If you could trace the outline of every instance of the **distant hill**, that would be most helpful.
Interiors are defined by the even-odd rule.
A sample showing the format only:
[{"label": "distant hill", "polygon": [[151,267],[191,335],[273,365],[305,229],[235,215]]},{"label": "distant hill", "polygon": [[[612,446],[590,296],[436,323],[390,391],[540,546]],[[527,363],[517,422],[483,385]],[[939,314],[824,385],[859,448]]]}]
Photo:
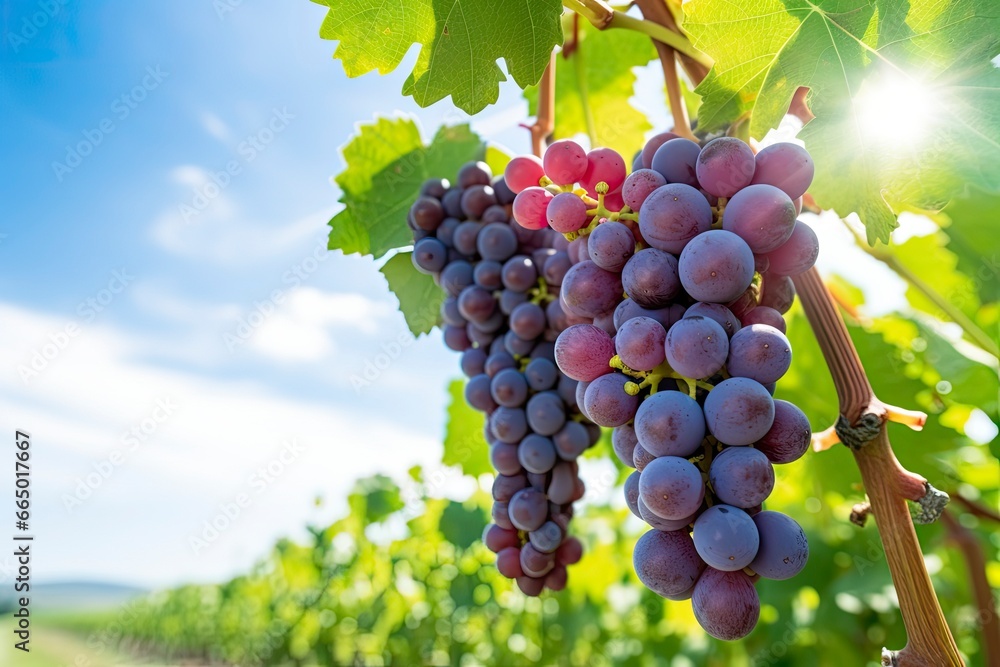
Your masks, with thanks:
[{"label": "distant hill", "polygon": [[[32,584],[30,595],[32,612],[96,611],[114,608],[129,600],[147,594],[147,590],[135,587],[103,582],[60,582],[45,584]],[[4,612],[12,608],[16,597],[11,587],[5,586],[0,595],[0,612]]]}]

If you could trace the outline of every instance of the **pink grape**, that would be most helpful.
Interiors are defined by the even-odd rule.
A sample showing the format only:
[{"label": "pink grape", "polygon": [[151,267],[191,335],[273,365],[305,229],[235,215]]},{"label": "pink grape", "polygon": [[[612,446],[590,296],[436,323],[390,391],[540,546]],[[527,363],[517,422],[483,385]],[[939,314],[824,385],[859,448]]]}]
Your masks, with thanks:
[{"label": "pink grape", "polygon": [[576,324],[560,333],[555,343],[555,359],[560,370],[574,380],[589,382],[612,371],[608,364],[615,353],[614,342],[608,333],[591,324]]},{"label": "pink grape", "polygon": [[577,231],[588,223],[587,212],[587,206],[580,197],[572,193],[566,192],[555,195],[548,203],[545,217],[550,227],[556,231],[563,234]]},{"label": "pink grape", "polygon": [[546,150],[542,159],[545,174],[557,185],[571,185],[581,180],[588,169],[588,157],[586,151],[574,141],[566,139],[554,142]]},{"label": "pink grape", "polygon": [[591,151],[586,155],[587,167],[583,176],[579,181],[580,185],[593,197],[597,197],[596,185],[601,182],[605,182],[608,186],[608,194],[618,191],[624,183],[626,176],[626,163],[619,153],[609,148],[599,148]]},{"label": "pink grape", "polygon": [[529,187],[539,186],[541,178],[545,175],[541,159],[532,155],[516,156],[507,164],[504,174],[504,180],[511,191],[517,194]]},{"label": "pink grape", "polygon": [[780,188],[793,200],[802,196],[807,190],[812,181],[814,173],[814,164],[809,154],[803,147],[783,141],[764,148],[755,157],[756,167],[752,183],[764,183]]}]

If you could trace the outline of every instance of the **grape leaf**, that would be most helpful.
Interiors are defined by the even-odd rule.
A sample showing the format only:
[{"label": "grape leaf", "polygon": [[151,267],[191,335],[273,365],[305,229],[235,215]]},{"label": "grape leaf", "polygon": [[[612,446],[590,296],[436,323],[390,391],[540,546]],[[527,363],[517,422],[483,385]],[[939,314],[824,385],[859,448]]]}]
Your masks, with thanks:
[{"label": "grape leaf", "polygon": [[[734,4],[697,0],[685,4],[686,27],[697,46],[715,58],[715,66],[696,91],[704,98],[698,122],[705,130],[722,126],[751,111],[751,135],[761,137],[781,120],[797,87],[810,87],[808,102],[816,117],[800,134],[818,166],[811,193],[819,205],[845,215],[855,211],[866,225],[869,243],[887,240],[896,223],[894,212],[909,207],[936,209],[970,183],[994,192],[1000,185],[1000,74],[990,61],[1000,49],[1000,16],[991,0],[957,0],[948,4],[937,0],[753,0]],[[873,132],[864,99],[873,89],[922,90],[921,103],[900,113],[899,121],[927,119],[922,131],[891,142]]]},{"label": "grape leaf", "polygon": [[483,435],[484,416],[466,403],[464,393],[465,382],[455,379],[448,386],[450,401],[447,411],[447,420],[442,461],[443,465],[459,465],[465,475],[476,476],[493,471],[489,458],[489,448]]},{"label": "grape leaf", "polygon": [[392,250],[412,243],[412,233],[406,223],[407,210],[417,196],[421,185],[429,177],[450,177],[467,161],[481,159],[485,150],[483,142],[465,125],[441,127],[429,146],[424,147],[416,121],[409,118],[379,118],[373,123],[364,125],[342,150],[347,168],[335,178],[342,191],[341,202],[346,206],[330,220],[329,248],[342,250],[346,254],[370,254],[377,258]]},{"label": "grape leaf", "polygon": [[948,248],[957,256],[958,268],[971,278],[982,303],[995,303],[1000,301],[1000,245],[997,241],[998,225],[1000,221],[1000,196],[987,194],[979,189],[969,191],[965,197],[954,200],[945,208],[944,213],[950,221],[945,231],[949,239]]},{"label": "grape leaf", "polygon": [[474,506],[467,507],[461,503],[449,500],[442,513],[439,528],[444,539],[450,543],[462,549],[467,549],[480,540],[488,523],[486,515],[481,508]]},{"label": "grape leaf", "polygon": [[[588,134],[588,120],[593,129],[595,145],[612,147],[623,155],[629,164],[634,152],[642,147],[645,132],[652,128],[647,117],[628,102],[633,95],[636,77],[631,68],[647,64],[657,56],[650,40],[638,38],[628,30],[599,31],[587,22],[581,20],[576,47],[568,58],[557,55],[554,139],[568,138],[578,134]],[[529,114],[537,114],[538,90],[535,86],[525,89],[524,96],[529,101]]]},{"label": "grape leaf", "polygon": [[446,293],[436,285],[432,277],[418,271],[413,265],[411,260],[412,252],[398,252],[379,269],[387,281],[390,289],[399,301],[399,309],[403,314],[409,329],[416,336],[430,332],[437,322],[440,308]]},{"label": "grape leaf", "polygon": [[404,0],[388,3],[371,0],[325,0],[330,9],[320,29],[320,37],[340,42],[333,56],[341,61],[348,77],[356,77],[376,69],[381,75],[394,71],[413,44],[421,45],[415,66],[403,87],[403,94],[413,96],[418,105],[426,107],[450,95],[456,106],[472,115],[498,100],[500,82],[507,80],[497,61],[502,58],[510,75],[521,88],[538,82],[553,50],[562,40],[561,22],[562,4],[557,0]]}]

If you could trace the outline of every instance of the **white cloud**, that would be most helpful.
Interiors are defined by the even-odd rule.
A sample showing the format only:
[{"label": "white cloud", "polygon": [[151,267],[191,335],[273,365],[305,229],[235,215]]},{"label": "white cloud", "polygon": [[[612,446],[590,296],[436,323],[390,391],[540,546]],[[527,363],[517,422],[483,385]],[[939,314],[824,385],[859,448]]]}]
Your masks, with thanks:
[{"label": "white cloud", "polygon": [[213,113],[206,111],[201,114],[199,119],[203,128],[208,134],[221,141],[229,141],[231,137],[231,133],[230,129],[226,123]]}]

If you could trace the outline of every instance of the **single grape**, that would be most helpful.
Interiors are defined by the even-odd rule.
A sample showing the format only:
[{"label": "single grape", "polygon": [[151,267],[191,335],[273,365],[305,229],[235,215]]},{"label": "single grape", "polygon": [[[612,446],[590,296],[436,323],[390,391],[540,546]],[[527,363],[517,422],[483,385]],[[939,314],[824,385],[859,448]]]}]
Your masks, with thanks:
[{"label": "single grape", "polygon": [[425,181],[422,185],[420,190],[420,194],[440,200],[447,191],[450,186],[448,179],[432,178]]},{"label": "single grape", "polygon": [[655,309],[666,307],[680,293],[680,284],[677,271],[677,260],[671,253],[655,248],[646,248],[637,252],[627,261],[622,270],[622,283],[625,293],[638,305],[644,308]]},{"label": "single grape", "polygon": [[548,436],[553,435],[562,428],[566,420],[565,406],[561,399],[556,392],[547,391],[535,394],[528,400],[526,412],[529,426],[537,433]]},{"label": "single grape", "polygon": [[[566,274],[573,264],[569,259],[567,252],[563,251],[559,251],[547,259],[543,267],[543,276],[546,282],[549,286],[556,287],[561,286]],[[559,303],[555,301],[552,303]]]},{"label": "single grape", "polygon": [[765,455],[760,451],[747,447],[731,447],[723,449],[712,461],[709,472],[709,479],[716,496],[724,503],[741,508],[749,508],[761,504],[770,494],[773,489],[775,480],[773,468]]},{"label": "single grape", "polygon": [[524,472],[522,467],[518,459],[518,447],[514,444],[499,442],[490,445],[490,455],[491,463],[498,473],[505,475],[515,475]]},{"label": "single grape", "polygon": [[421,196],[416,201],[411,208],[412,219],[417,228],[427,231],[433,231],[437,229],[445,217],[445,213],[440,201],[436,198],[428,196]]},{"label": "single grape", "polygon": [[447,217],[441,224],[436,231],[436,238],[443,243],[449,248],[454,248],[454,232],[461,223],[458,219],[451,217]]},{"label": "single grape", "polygon": [[790,343],[783,333],[776,328],[763,324],[754,324],[743,328],[733,336],[730,343],[729,356],[726,363],[728,371],[732,377],[750,378],[762,384],[775,382],[786,373],[790,366],[792,356]]},{"label": "single grape", "polygon": [[641,169],[635,170],[626,179],[621,190],[623,201],[634,211],[639,211],[647,198],[654,190],[666,184],[666,181],[661,174],[651,169]]},{"label": "single grape", "polygon": [[471,349],[465,351],[461,357],[460,363],[463,373],[469,378],[485,373],[485,363],[488,356],[484,350],[480,349]]},{"label": "single grape", "polygon": [[579,263],[570,268],[563,281],[561,296],[565,310],[581,317],[593,318],[605,313],[612,312],[617,305],[623,292],[621,275],[601,268],[590,260]]},{"label": "single grape", "polygon": [[530,361],[525,369],[524,374],[530,387],[535,391],[543,391],[551,388],[556,385],[559,378],[559,372],[555,363],[549,359],[543,358],[537,358]]},{"label": "single grape", "polygon": [[492,353],[488,356],[484,366],[485,371],[491,378],[501,371],[508,368],[514,369],[518,366],[513,356],[504,350]]},{"label": "single grape", "polygon": [[708,634],[718,639],[730,641],[740,639],[750,634],[756,625],[760,614],[760,600],[752,581],[748,575],[741,571],[725,572],[709,567],[701,576],[694,588],[692,596],[692,606],[695,617]]},{"label": "single grape", "polygon": [[453,238],[455,250],[465,256],[471,257],[477,253],[478,236],[483,227],[481,223],[474,221],[466,221],[459,224],[456,228]]},{"label": "single grape", "polygon": [[459,312],[468,320],[474,322],[482,322],[486,320],[493,314],[496,307],[496,301],[490,292],[476,285],[469,285],[459,294],[458,303]]},{"label": "single grape", "polygon": [[[597,198],[598,194],[596,188],[599,182],[607,183],[609,193],[613,193],[621,189],[626,177],[626,163],[619,153],[609,148],[597,148],[587,153],[587,168],[582,178],[578,179],[580,184],[588,193],[592,197]],[[618,210],[611,206],[607,206],[612,210]]]},{"label": "single grape", "polygon": [[461,198],[463,193],[461,188],[453,187],[447,191],[441,199],[441,204],[444,209],[446,216],[453,218],[463,219],[464,215],[461,208]]},{"label": "single grape", "polygon": [[721,137],[708,142],[701,150],[696,161],[696,173],[698,182],[705,191],[717,197],[732,197],[750,183],[754,175],[755,163],[753,151],[744,141],[733,137]]},{"label": "single grape", "polygon": [[749,565],[758,551],[759,538],[753,519],[743,510],[733,506],[722,504],[716,504],[704,511],[694,523],[693,534],[694,545],[702,559],[713,568],[724,571],[738,571]]},{"label": "single grape", "polygon": [[534,186],[524,189],[515,198],[512,211],[513,216],[518,223],[527,229],[532,230],[547,228],[546,212],[548,204],[553,198],[552,193],[541,187]]},{"label": "single grape", "polygon": [[713,219],[712,210],[705,198],[697,189],[681,183],[672,183],[656,189],[648,196],[639,212],[638,224],[642,236],[650,246],[675,254],[680,253],[692,239],[710,229]]},{"label": "single grape", "polygon": [[457,178],[458,187],[465,189],[475,185],[489,185],[492,178],[492,171],[487,163],[480,161],[475,161],[467,163],[461,167],[458,173]]},{"label": "single grape", "polygon": [[554,466],[548,488],[546,490],[548,498],[552,502],[560,504],[564,504],[572,502],[575,494],[577,477],[572,465],[568,462],[563,461],[558,463]]},{"label": "single grape", "polygon": [[640,154],[642,167],[647,169],[651,168],[653,158],[657,149],[669,140],[678,138],[680,136],[670,131],[657,134],[650,138],[645,144]]},{"label": "single grape", "polygon": [[532,340],[542,335],[547,325],[545,312],[540,305],[530,302],[520,304],[513,309],[509,317],[510,329],[520,338],[526,340]]},{"label": "single grape", "polygon": [[497,552],[497,560],[496,562],[497,570],[504,576],[511,579],[517,579],[519,583],[524,577],[523,571],[520,565],[520,548],[517,546],[510,546]]},{"label": "single grape", "polygon": [[588,252],[591,260],[602,269],[613,272],[621,272],[626,263],[634,255],[636,246],[635,239],[630,229],[622,223],[614,221],[606,221],[595,228],[588,236]]},{"label": "single grape", "polygon": [[501,406],[491,413],[489,420],[490,426],[499,441],[507,443],[517,443],[526,435],[528,428],[525,413],[523,409],[505,407]]},{"label": "single grape", "polygon": [[795,293],[794,284],[789,277],[768,271],[763,278],[760,305],[772,308],[783,314],[789,310],[794,301]]},{"label": "single grape", "polygon": [[683,248],[678,261],[678,272],[681,284],[690,296],[698,301],[714,303],[728,303],[740,296],[750,285],[754,274],[754,260],[752,251],[739,236],[724,230],[710,230],[695,237]]},{"label": "single grape", "polygon": [[494,523],[505,529],[512,530],[514,527],[510,520],[508,511],[509,507],[507,502],[495,502],[491,509],[491,516]]},{"label": "single grape", "polygon": [[541,159],[533,155],[516,156],[507,164],[504,174],[504,180],[512,192],[516,194],[527,188],[540,185],[540,180],[545,175]]},{"label": "single grape", "polygon": [[570,565],[578,563],[581,559],[583,554],[583,545],[576,537],[567,537],[556,551],[556,556],[557,562],[563,565]]},{"label": "single grape", "polygon": [[633,466],[637,471],[642,472],[648,464],[656,458],[653,454],[644,449],[638,441],[633,449]]},{"label": "single grape", "polygon": [[[634,427],[630,425],[626,424],[613,429],[612,434],[612,444],[613,450],[619,460],[624,465],[628,467],[634,467],[633,458],[634,448],[638,441],[636,435]],[[639,410],[641,412],[641,404]],[[637,410],[637,417],[639,413]]]},{"label": "single grape", "polygon": [[564,533],[558,524],[552,521],[548,521],[538,529],[529,533],[530,544],[537,550],[543,553],[551,553],[555,552],[563,541]]},{"label": "single grape", "polygon": [[474,408],[482,412],[491,412],[496,409],[497,405],[491,395],[491,382],[489,376],[481,374],[472,377],[466,385],[465,390],[465,398],[467,403]]},{"label": "single grape", "polygon": [[809,270],[815,263],[819,253],[819,243],[815,232],[807,225],[800,221],[796,221],[791,235],[785,243],[768,254],[770,265],[769,270],[784,276],[794,276]]},{"label": "single grape", "polygon": [[590,324],[580,324],[572,326],[560,333],[555,345],[555,354],[556,362],[560,370],[574,380],[591,381],[612,371],[608,364],[615,353],[614,342],[606,332]]},{"label": "single grape", "polygon": [[662,364],[665,358],[664,343],[667,335],[662,325],[657,321],[647,317],[635,317],[623,323],[614,340],[617,353],[623,363],[631,369],[642,371],[650,371]]},{"label": "single grape", "polygon": [[507,223],[493,222],[483,226],[477,237],[477,250],[482,259],[503,262],[510,258],[517,250],[518,243],[515,233]]},{"label": "single grape", "polygon": [[671,456],[663,456],[655,459],[646,465],[640,476],[639,486],[641,499],[654,514],[666,519],[682,519],[694,513],[701,505],[705,492],[705,486],[698,468],[683,458]]},{"label": "single grape", "polygon": [[524,573],[530,577],[543,577],[551,571],[555,564],[555,557],[554,553],[546,553],[539,550],[529,543],[521,547],[521,566]]},{"label": "single grape", "polygon": [[756,168],[752,182],[768,184],[780,188],[792,199],[797,199],[805,193],[811,183],[814,173],[814,166],[810,155],[803,147],[783,141],[764,148],[755,157]]},{"label": "single grape", "polygon": [[627,478],[624,484],[624,494],[626,502],[630,510],[637,517],[641,518],[638,507],[639,495],[639,481],[641,475],[639,471],[633,471]]},{"label": "single grape", "polygon": [[741,323],[745,326],[756,324],[761,324],[770,326],[785,334],[787,325],[781,314],[775,309],[765,306],[758,306],[748,311],[741,319]]},{"label": "single grape", "polygon": [[726,306],[719,304],[697,302],[688,308],[684,314],[684,318],[688,317],[699,316],[708,318],[713,320],[719,324],[730,338],[740,329],[742,325],[740,321]]},{"label": "single grape", "polygon": [[441,317],[445,324],[453,326],[465,326],[466,321],[458,309],[458,301],[456,297],[449,296],[443,301],[440,311]]},{"label": "single grape", "polygon": [[531,473],[542,474],[549,472],[555,464],[557,459],[556,449],[551,439],[535,433],[529,433],[518,446],[518,459],[523,468]]},{"label": "single grape", "polygon": [[508,512],[511,522],[520,530],[530,531],[539,528],[545,522],[548,515],[548,502],[545,494],[532,488],[525,488],[515,493],[508,504]]},{"label": "single grape", "polygon": [[497,204],[497,199],[492,187],[489,185],[473,185],[464,190],[461,201],[461,206],[464,214],[470,219],[481,219],[485,211],[490,207]]},{"label": "single grape", "polygon": [[706,432],[703,412],[697,401],[678,391],[661,390],[645,399],[637,411],[635,419],[635,432],[638,443],[646,450],[656,457],[664,456],[687,457],[692,455],[700,448]]},{"label": "single grape", "polygon": [[420,240],[415,243],[413,252],[411,256],[411,260],[414,266],[419,271],[426,274],[431,274],[440,272],[445,266],[447,262],[448,249],[442,242],[435,238],[428,237]]},{"label": "single grape", "polygon": [[446,345],[449,349],[458,352],[462,352],[472,346],[472,344],[466,332],[465,327],[458,327],[446,325],[443,331],[443,338]]},{"label": "single grape", "polygon": [[697,143],[684,138],[675,138],[666,142],[657,149],[652,158],[651,168],[661,174],[668,183],[681,183],[691,186],[698,187],[698,181],[696,171],[696,165],[701,150]]},{"label": "single grape", "polygon": [[666,336],[665,349],[667,361],[673,369],[685,377],[697,379],[707,378],[715,374],[725,365],[730,349],[730,342],[723,328],[715,320],[695,315],[690,317],[685,317],[671,327]]},{"label": "single grape", "polygon": [[586,428],[578,422],[570,420],[565,422],[562,428],[553,435],[552,439],[559,457],[567,461],[573,461],[585,451],[590,444],[589,435]]},{"label": "single grape", "polygon": [[537,269],[532,259],[524,255],[517,255],[504,262],[501,276],[504,287],[514,292],[524,292],[536,285],[538,277]]},{"label": "single grape", "polygon": [[440,284],[450,296],[457,297],[462,290],[473,283],[473,270],[471,264],[465,261],[459,260],[450,263],[443,269],[440,275]]},{"label": "single grape", "polygon": [[484,531],[483,540],[484,543],[491,552],[498,553],[503,549],[519,546],[519,538],[517,532],[512,530],[508,530],[494,524],[490,524]]},{"label": "single grape", "polygon": [[530,597],[537,597],[544,591],[545,581],[543,578],[538,578],[527,576],[522,576],[515,580],[522,593]]},{"label": "single grape", "polygon": [[765,184],[758,184],[749,186],[734,194],[727,204],[723,216],[723,229],[733,232],[742,238],[754,253],[767,253],[776,249],[789,239],[796,223],[796,215],[793,202],[781,189]]},{"label": "single grape", "polygon": [[549,202],[546,209],[546,219],[551,228],[563,234],[577,231],[588,224],[587,207],[583,200],[575,194],[570,192],[566,192],[555,195]]},{"label": "single grape", "polygon": [[474,283],[487,290],[492,291],[502,289],[502,264],[497,261],[487,261],[479,261],[474,268],[473,275]]},{"label": "single grape", "polygon": [[736,377],[724,380],[711,390],[705,400],[703,407],[709,432],[723,443],[732,446],[748,445],[758,440],[765,435],[773,424],[774,414],[774,405],[772,397],[764,387],[757,382],[747,378]]},{"label": "single grape", "polygon": [[542,157],[544,172],[556,185],[570,185],[582,180],[588,168],[588,156],[585,150],[578,144],[571,140],[559,140],[549,145]]},{"label": "single grape", "polygon": [[803,530],[795,520],[783,513],[772,511],[761,511],[752,518],[759,532],[760,544],[756,557],[750,564],[752,570],[763,577],[775,580],[784,580],[795,576],[806,566],[809,553],[808,540]]},{"label": "single grape", "polygon": [[706,567],[697,554],[690,536],[686,531],[665,532],[657,530],[652,530],[643,534],[636,543],[633,552],[633,562],[636,573],[641,582],[652,591],[666,598],[675,598],[690,592]]},{"label": "single grape", "polygon": [[500,474],[495,477],[492,489],[492,494],[494,501],[509,502],[516,493],[528,486],[527,478],[522,474],[506,475]]},{"label": "single grape", "polygon": [[612,373],[598,377],[593,380],[588,387],[585,394],[586,411],[592,421],[600,426],[609,427],[619,426],[627,423],[633,419],[638,408],[639,398],[626,392],[624,384],[631,382],[631,378],[619,373]]},{"label": "single grape", "polygon": [[528,384],[523,374],[511,367],[498,372],[491,380],[491,396],[498,405],[511,408],[520,407],[527,400],[528,390]]},{"label": "single grape", "polygon": [[756,444],[756,448],[763,452],[772,463],[781,464],[790,463],[802,457],[808,449],[811,441],[811,429],[808,419],[801,409],[788,401],[780,400],[774,400],[774,419],[771,427],[768,431]]}]

